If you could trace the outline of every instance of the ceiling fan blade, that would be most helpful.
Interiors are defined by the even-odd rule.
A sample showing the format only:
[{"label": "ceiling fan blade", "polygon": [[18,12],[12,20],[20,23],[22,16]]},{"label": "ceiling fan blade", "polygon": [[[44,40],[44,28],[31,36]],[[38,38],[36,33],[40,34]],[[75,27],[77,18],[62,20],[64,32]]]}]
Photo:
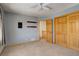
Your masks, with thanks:
[{"label": "ceiling fan blade", "polygon": [[30,8],[35,8],[39,5],[35,5]]},{"label": "ceiling fan blade", "polygon": [[44,6],[47,8],[51,10],[52,8],[48,6]]}]

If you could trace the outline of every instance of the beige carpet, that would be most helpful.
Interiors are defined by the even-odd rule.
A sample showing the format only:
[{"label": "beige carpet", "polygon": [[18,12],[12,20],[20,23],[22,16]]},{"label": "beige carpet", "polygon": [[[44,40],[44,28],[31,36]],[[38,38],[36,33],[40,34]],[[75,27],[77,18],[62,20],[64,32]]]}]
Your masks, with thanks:
[{"label": "beige carpet", "polygon": [[13,46],[12,46],[5,48],[4,53],[3,51],[2,56],[79,56],[79,52],[72,49],[65,48],[57,45],[51,45],[44,41],[35,41],[37,42],[32,42],[19,45]]}]

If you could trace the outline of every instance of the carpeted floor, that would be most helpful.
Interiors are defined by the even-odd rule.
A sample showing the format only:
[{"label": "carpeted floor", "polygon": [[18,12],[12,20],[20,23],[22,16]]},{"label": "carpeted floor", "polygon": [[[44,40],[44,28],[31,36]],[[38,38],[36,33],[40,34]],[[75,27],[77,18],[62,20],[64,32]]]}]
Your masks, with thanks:
[{"label": "carpeted floor", "polygon": [[45,41],[35,41],[37,42],[32,42],[18,45],[14,46],[12,46],[5,48],[4,53],[3,51],[2,56],[79,56],[79,52],[75,50],[67,48],[62,47],[57,45],[52,45],[48,43]]}]

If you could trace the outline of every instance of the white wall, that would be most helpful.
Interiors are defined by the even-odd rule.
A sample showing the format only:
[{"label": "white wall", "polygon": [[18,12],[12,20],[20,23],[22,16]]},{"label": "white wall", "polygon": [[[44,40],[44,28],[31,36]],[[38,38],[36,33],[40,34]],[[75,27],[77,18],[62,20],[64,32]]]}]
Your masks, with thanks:
[{"label": "white wall", "polygon": [[[5,21],[4,19],[5,27],[5,36],[7,45],[11,45],[15,44],[22,43],[30,41],[39,40],[39,33],[38,28],[27,28],[28,25],[33,25],[38,26],[38,23],[36,24],[31,24],[27,23],[27,20],[33,20],[38,22],[38,19],[38,18],[31,17],[19,15],[10,13],[6,13],[5,16]],[[18,29],[18,22],[23,22],[23,28],[22,29]]]}]

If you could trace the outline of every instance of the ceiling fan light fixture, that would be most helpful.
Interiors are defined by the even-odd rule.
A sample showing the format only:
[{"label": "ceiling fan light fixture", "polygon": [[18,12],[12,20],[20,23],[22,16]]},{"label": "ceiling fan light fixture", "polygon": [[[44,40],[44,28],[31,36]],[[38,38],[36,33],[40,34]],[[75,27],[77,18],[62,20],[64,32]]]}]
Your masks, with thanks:
[{"label": "ceiling fan light fixture", "polygon": [[49,9],[49,10],[53,9],[46,4],[45,6],[44,3],[39,3],[39,5],[35,5],[34,8],[39,7],[40,5],[40,10],[44,10],[47,9],[45,10]]}]

